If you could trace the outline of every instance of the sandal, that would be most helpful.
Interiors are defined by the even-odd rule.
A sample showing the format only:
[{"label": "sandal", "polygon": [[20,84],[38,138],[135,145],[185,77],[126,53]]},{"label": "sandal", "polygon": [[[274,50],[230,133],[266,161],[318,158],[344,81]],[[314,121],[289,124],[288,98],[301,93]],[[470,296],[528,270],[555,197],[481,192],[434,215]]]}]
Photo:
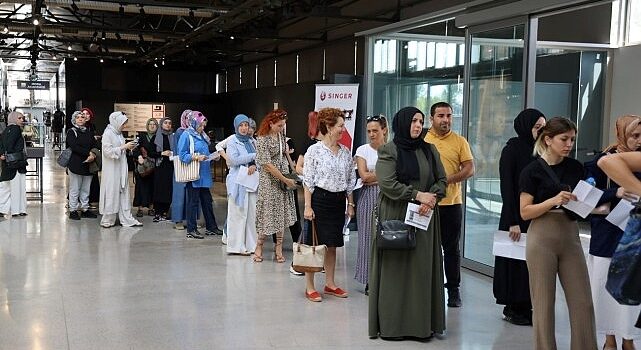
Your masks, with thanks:
[{"label": "sandal", "polygon": [[287,260],[286,259],[283,255],[282,251],[283,243],[283,235],[282,233],[280,234],[276,234],[275,256],[276,262],[279,263],[283,263]]},{"label": "sandal", "polygon": [[324,288],[324,294],[327,294],[335,296],[341,298],[346,298],[348,297],[348,293],[337,286],[335,289],[331,289],[330,287],[326,286]]},{"label": "sandal", "polygon": [[319,302],[323,301],[321,295],[315,290],[310,293],[310,292],[305,291],[305,295],[307,299],[313,302]]},{"label": "sandal", "polygon": [[254,254],[253,258],[252,258],[254,262],[259,263],[263,262],[263,257],[259,255]]},{"label": "sandal", "polygon": [[259,234],[258,237],[257,246],[256,246],[252,260],[257,263],[261,263],[263,260],[262,254],[263,246],[265,238],[265,235],[263,235]]}]

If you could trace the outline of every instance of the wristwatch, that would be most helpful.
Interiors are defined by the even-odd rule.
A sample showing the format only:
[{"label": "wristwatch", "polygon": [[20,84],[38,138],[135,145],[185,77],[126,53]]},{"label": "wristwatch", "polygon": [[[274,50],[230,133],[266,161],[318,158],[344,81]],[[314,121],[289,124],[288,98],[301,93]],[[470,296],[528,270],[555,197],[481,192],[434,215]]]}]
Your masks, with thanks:
[{"label": "wristwatch", "polygon": [[354,203],[352,203],[348,202],[348,205],[354,208],[356,207]]}]

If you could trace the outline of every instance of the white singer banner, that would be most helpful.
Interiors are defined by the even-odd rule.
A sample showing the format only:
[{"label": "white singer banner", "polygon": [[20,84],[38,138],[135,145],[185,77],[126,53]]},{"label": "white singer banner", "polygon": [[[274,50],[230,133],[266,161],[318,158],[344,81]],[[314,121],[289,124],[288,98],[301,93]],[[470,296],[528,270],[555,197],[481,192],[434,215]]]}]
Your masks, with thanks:
[{"label": "white singer banner", "polygon": [[344,113],[345,117],[345,125],[346,131],[339,142],[347,147],[351,150],[352,148],[357,109],[358,93],[359,84],[317,84],[316,88],[315,105],[314,110],[319,111],[320,109],[329,107],[341,109]]}]

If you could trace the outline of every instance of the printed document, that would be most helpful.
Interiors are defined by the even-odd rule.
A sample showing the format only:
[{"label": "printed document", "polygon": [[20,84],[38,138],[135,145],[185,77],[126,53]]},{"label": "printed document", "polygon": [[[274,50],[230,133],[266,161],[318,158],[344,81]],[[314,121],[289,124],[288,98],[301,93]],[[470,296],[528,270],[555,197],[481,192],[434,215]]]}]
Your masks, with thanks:
[{"label": "printed document", "polygon": [[259,181],[259,173],[260,172],[256,171],[251,175],[248,174],[248,167],[242,165],[239,169],[236,179],[236,183],[246,188],[248,192],[256,192],[258,187]]},{"label": "printed document", "polygon": [[425,215],[419,214],[420,206],[416,204],[412,203],[408,203],[405,220],[404,223],[408,225],[416,227],[422,230],[427,230],[433,214],[433,210],[431,210]]},{"label": "printed document", "polygon": [[596,206],[603,193],[603,191],[593,186],[582,180],[577,185],[572,193],[577,196],[577,201],[571,201],[562,206],[575,213],[585,219]]},{"label": "printed document", "polygon": [[624,232],[630,216],[630,212],[635,206],[629,201],[623,198],[614,209],[610,213],[606,218],[606,220],[619,227]]},{"label": "printed document", "polygon": [[520,240],[516,242],[512,240],[509,236],[509,232],[500,230],[495,232],[494,236],[493,249],[493,255],[498,256],[521,260],[526,260],[526,247],[527,233],[521,233]]}]

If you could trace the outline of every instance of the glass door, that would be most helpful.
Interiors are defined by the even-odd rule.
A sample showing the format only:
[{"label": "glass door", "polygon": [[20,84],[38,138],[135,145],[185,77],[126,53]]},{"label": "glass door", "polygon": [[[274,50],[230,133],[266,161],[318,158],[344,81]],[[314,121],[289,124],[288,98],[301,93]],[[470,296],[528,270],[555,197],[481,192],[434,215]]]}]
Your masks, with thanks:
[{"label": "glass door", "polygon": [[462,246],[463,265],[484,273],[491,274],[494,263],[492,252],[493,234],[497,231],[502,204],[499,177],[499,160],[502,149],[508,139],[514,136],[513,120],[525,105],[524,53],[527,34],[525,21],[490,29],[474,30],[470,28],[467,41],[470,48],[468,55],[469,69],[467,80],[467,117],[465,121],[467,128],[467,138],[474,157],[475,175],[467,181],[464,223],[464,237]]}]

